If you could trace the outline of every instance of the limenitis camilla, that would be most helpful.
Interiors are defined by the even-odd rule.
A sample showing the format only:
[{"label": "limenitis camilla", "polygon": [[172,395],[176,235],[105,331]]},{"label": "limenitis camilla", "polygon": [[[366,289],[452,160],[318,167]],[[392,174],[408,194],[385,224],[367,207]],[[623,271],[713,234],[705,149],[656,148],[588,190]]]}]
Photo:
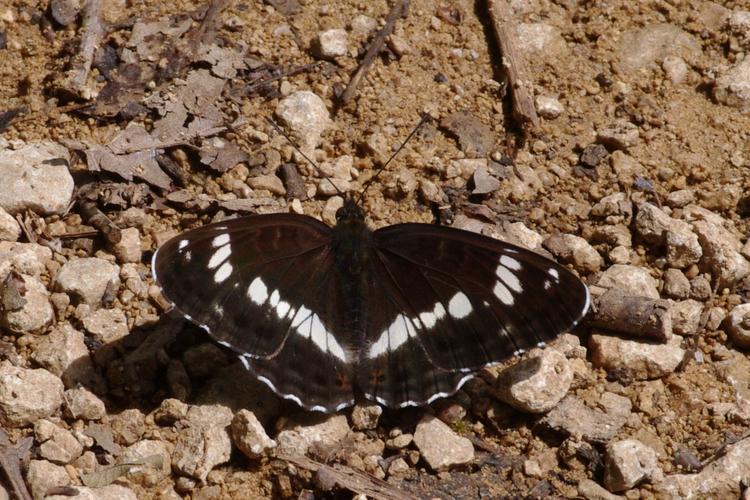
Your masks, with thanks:
[{"label": "limenitis camilla", "polygon": [[578,323],[589,307],[588,289],[572,272],[537,253],[478,234],[443,226],[411,223],[393,225],[373,231],[365,224],[363,211],[354,198],[348,197],[333,228],[309,216],[290,214],[255,215],[214,223],[182,233],[159,248],[152,261],[154,277],[166,296],[184,316],[208,332],[216,341],[234,351],[251,372],[280,395],[307,409],[328,412],[343,409],[362,397],[392,407],[426,404],[454,393],[484,365],[501,361],[551,339]]}]

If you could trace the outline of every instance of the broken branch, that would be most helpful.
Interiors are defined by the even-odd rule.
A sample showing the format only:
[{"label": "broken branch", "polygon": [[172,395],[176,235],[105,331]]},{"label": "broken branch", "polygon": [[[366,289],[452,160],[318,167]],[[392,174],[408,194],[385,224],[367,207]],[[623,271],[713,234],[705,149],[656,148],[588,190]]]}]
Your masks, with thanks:
[{"label": "broken branch", "polygon": [[281,454],[276,457],[284,461],[289,462],[299,467],[315,473],[317,481],[333,487],[337,485],[358,494],[363,494],[370,498],[378,500],[413,500],[417,498],[403,491],[388,483],[362,471],[339,464],[331,466],[318,462],[302,455],[291,455]]},{"label": "broken branch", "polygon": [[345,104],[353,97],[360,81],[374,61],[375,58],[381,51],[386,38],[391,34],[394,28],[396,21],[407,14],[410,0],[397,0],[386,18],[386,22],[384,26],[374,37],[363,59],[348,85],[340,97],[340,103]]},{"label": "broken branch", "polygon": [[503,0],[488,0],[488,8],[498,45],[502,54],[502,64],[507,75],[511,96],[513,116],[525,130],[529,126],[533,129],[538,126],[538,118],[532,97],[533,93],[525,62],[517,47],[517,43],[510,9],[507,2]]},{"label": "broken branch", "polygon": [[89,224],[97,229],[110,244],[118,244],[121,240],[121,231],[104,213],[100,211],[94,202],[88,201],[82,201],[80,205],[82,218]]},{"label": "broken branch", "polygon": [[631,296],[625,295],[617,291],[611,290],[606,292],[598,298],[596,312],[589,322],[591,326],[597,327],[634,336],[644,337],[664,342],[672,334],[672,322],[669,302],[661,299],[652,299],[647,297]]}]

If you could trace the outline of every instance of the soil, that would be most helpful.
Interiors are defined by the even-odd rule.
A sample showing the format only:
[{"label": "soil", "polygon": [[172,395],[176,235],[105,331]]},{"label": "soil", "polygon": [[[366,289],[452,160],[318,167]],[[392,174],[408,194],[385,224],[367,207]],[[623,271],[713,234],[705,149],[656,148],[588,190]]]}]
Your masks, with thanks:
[{"label": "soil", "polygon": [[[591,207],[608,194],[624,193],[632,199],[661,204],[670,192],[688,188],[695,191],[698,204],[721,215],[745,236],[750,230],[746,194],[750,188],[750,114],[740,106],[720,104],[714,96],[714,79],[740,58],[724,22],[727,11],[750,10],[750,3],[741,1],[589,2],[531,0],[511,2],[515,21],[526,24],[520,42],[535,95],[556,97],[564,108],[557,118],[541,118],[538,128],[525,132],[512,117],[507,86],[485,2],[413,0],[407,16],[397,22],[395,33],[408,46],[404,52],[386,48],[360,83],[355,100],[337,111],[314,157],[320,163],[351,154],[356,172],[353,189],[358,190],[426,113],[434,117],[377,180],[362,203],[373,228],[407,221],[434,222],[436,214],[458,225],[497,235],[507,222],[521,222],[541,234],[570,233],[588,238],[603,221],[590,214]],[[247,56],[284,68],[320,64],[239,99],[221,99],[219,106],[232,127],[219,135],[251,156],[277,150],[283,161],[293,160],[294,152],[266,123],[285,93],[311,89],[331,111],[367,47],[367,35],[354,33],[350,27],[355,16],[365,15],[383,22],[390,7],[386,2],[304,0],[296,13],[287,15],[261,2],[235,1],[223,12],[217,38],[227,47],[245,47]],[[9,141],[105,144],[129,122],[119,117],[90,116],[72,108],[89,101],[67,97],[56,88],[78,47],[81,22],[44,28],[46,2],[5,0],[0,3],[0,31],[7,37],[7,47],[0,50],[0,111],[22,106],[26,110],[1,135]],[[422,464],[387,480],[405,491],[431,497],[577,496],[577,482],[589,477],[601,483],[603,446],[593,446],[592,457],[558,460],[541,478],[524,472],[523,461],[532,458],[540,462],[558,453],[562,442],[536,430],[536,417],[512,411],[489,427],[485,417],[470,413],[453,428],[463,434],[479,433],[497,448],[506,464],[490,453],[464,470],[435,473]],[[679,449],[688,449],[700,460],[708,460],[725,444],[748,432],[748,425],[729,422],[724,415],[709,412],[709,402],[734,402],[736,390],[718,374],[716,351],[729,343],[724,331],[703,329],[683,344],[704,356],[701,364],[690,358],[675,372],[662,379],[655,411],[633,410],[640,424],[624,428],[617,438],[635,436],[654,447],[665,475],[679,471],[673,460]],[[311,477],[294,475],[274,460],[249,461],[238,454],[211,473],[206,497],[239,498],[287,494],[296,498],[304,489],[316,489]],[[462,110],[486,126],[492,140],[485,157],[501,187],[488,195],[471,195],[472,183],[464,176],[450,176],[450,161],[471,156],[441,120]],[[144,268],[161,235],[220,219],[231,213],[221,209],[196,210],[164,201],[168,191],[152,188],[157,200],[144,208],[150,217],[143,228]],[[122,25],[105,36],[119,49],[130,34],[129,22],[202,12],[200,2],[105,1],[104,20]],[[227,196],[226,179],[239,175],[236,167],[223,174],[198,163],[189,147],[171,154],[189,173],[185,188],[192,198]],[[165,378],[147,381],[149,391],[114,390],[103,397],[112,416],[127,407],[150,412],[175,391]],[[629,383],[590,365],[588,379],[572,391],[586,402],[609,390],[637,401],[648,382]],[[623,119],[637,125],[638,137],[625,147],[608,146],[594,166],[581,163],[584,150],[600,142],[598,132]],[[339,27],[349,32],[348,54],[326,62],[315,56],[314,41],[320,31]],[[646,267],[657,280],[664,271],[663,249],[635,238],[629,264]],[[319,217],[328,198],[314,193],[318,174],[305,164],[297,165],[314,197],[300,200],[304,213]],[[747,299],[739,289],[716,290],[705,306],[730,307]],[[174,474],[158,484],[131,482],[142,498],[156,497],[178,478]],[[384,413],[382,427],[417,421],[423,409]],[[207,340],[191,330],[167,350],[173,357]],[[446,193],[440,206],[425,199],[418,187],[422,180],[434,181]],[[641,28],[666,25],[680,33],[667,41],[637,36]],[[623,150],[637,165],[631,172],[616,171],[611,160],[616,149]],[[65,217],[47,217],[47,225],[61,219],[71,233],[82,226],[77,205]],[[685,78],[670,78],[663,63],[667,56],[686,62]],[[535,172],[536,181],[519,190],[511,163]],[[88,179],[86,157],[78,155],[72,166],[77,182]],[[253,196],[274,201],[282,208],[293,203],[279,195],[258,189]],[[163,313],[153,302],[146,310],[128,309],[129,319]],[[628,491],[627,498],[652,497],[649,484]],[[97,239],[92,249],[78,248],[68,254],[82,256],[107,247]],[[89,81],[92,89],[101,89],[107,81],[95,69]],[[206,380],[193,380],[192,402]],[[261,162],[249,168],[250,175],[266,173]],[[122,208],[102,207],[116,221]],[[279,417],[298,411],[285,403]],[[609,247],[601,243],[597,248],[607,260]],[[578,332],[585,346],[587,330]],[[596,273],[583,278],[593,284]],[[146,339],[148,329],[133,341]]]}]

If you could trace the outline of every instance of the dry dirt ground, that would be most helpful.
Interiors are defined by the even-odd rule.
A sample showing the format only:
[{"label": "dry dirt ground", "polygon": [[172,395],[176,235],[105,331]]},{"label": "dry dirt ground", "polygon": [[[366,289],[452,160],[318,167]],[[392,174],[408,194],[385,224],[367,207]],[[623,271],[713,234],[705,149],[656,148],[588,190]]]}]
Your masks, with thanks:
[{"label": "dry dirt ground", "polygon": [[[689,189],[690,203],[714,212],[744,245],[750,228],[750,101],[746,68],[743,88],[722,86],[721,79],[750,54],[750,19],[730,25],[729,14],[750,10],[749,2],[517,0],[510,3],[535,97],[552,98],[561,108],[537,100],[542,115],[538,126],[525,136],[512,118],[501,61],[484,2],[413,0],[406,17],[396,22],[395,35],[360,83],[356,98],[332,115],[313,157],[324,165],[348,154],[354,159],[351,187],[355,192],[410,131],[424,111],[433,117],[369,191],[363,204],[372,227],[408,221],[432,222],[438,214],[445,223],[502,236],[511,222],[521,222],[543,236],[564,232],[584,237],[604,259],[595,270],[570,261],[590,286],[615,262],[645,268],[661,289],[667,267],[664,244],[639,234],[628,210],[591,211],[604,197],[618,193],[637,207],[646,202],[663,207],[676,219],[683,219],[681,200],[668,203],[670,193]],[[148,259],[158,243],[179,231],[234,214],[226,200],[251,199],[240,213],[297,210],[329,220],[335,204],[319,185],[320,176],[304,163],[297,164],[305,183],[298,202],[284,196],[278,186],[252,182],[253,177],[274,175],[280,164],[294,161],[294,151],[267,123],[284,97],[304,89],[314,92],[331,111],[365,52],[369,33],[361,29],[363,14],[383,25],[391,4],[384,2],[302,0],[293,12],[258,1],[233,1],[221,12],[213,44],[242,53],[241,66],[210,103],[220,112],[222,131],[162,148],[183,177],[170,188],[136,177],[132,183],[148,185],[148,194],[135,198],[117,173],[95,172],[85,149],[108,143],[132,121],[152,130],[160,104],[148,100],[151,92],[178,94],[190,71],[211,69],[219,63],[191,60],[171,74],[160,73],[173,59],[159,52],[174,40],[167,35],[132,64],[145,66],[143,85],[118,89],[128,103],[149,103],[126,113],[124,103],[88,108],[104,85],[123,75],[122,55],[136,23],[170,18],[195,28],[206,9],[200,2],[104,1],[105,37],[115,62],[93,69],[82,92],[71,92],[64,79],[78,50],[82,32],[80,16],[66,26],[50,20],[47,2],[0,0],[0,111],[25,108],[2,134],[6,145],[52,140],[74,150],[70,167],[78,184],[112,181],[125,193],[118,204],[102,195],[95,200],[112,221],[123,224],[123,211],[133,205],[145,214],[138,226],[143,258],[139,268],[149,284]],[[685,358],[671,373],[642,377],[605,368],[587,353],[570,392],[594,409],[605,391],[631,400],[631,416],[610,441],[634,437],[655,450],[660,471],[668,476],[715,459],[747,432],[750,418],[729,410],[748,389],[750,362],[708,312],[728,311],[750,298],[747,280],[720,287],[703,260],[682,269],[687,279],[707,275],[712,293],[697,299],[702,305],[700,325],[681,340]],[[581,493],[585,478],[602,484],[608,442],[576,440],[538,425],[540,418],[493,401],[490,409],[459,396],[460,420],[449,420],[455,433],[482,439],[473,462],[435,473],[422,460],[385,479],[403,491],[426,497],[456,498],[596,495]],[[140,435],[173,443],[180,428],[156,425],[151,413],[171,396],[189,403],[221,403],[238,410],[246,400],[237,378],[246,376],[222,353],[190,362],[189,352],[208,343],[202,333],[166,317],[155,294],[125,304],[117,290],[109,306],[125,310],[131,334],[97,360],[106,388],[94,391],[106,404],[105,426],[122,411],[136,409],[148,416]],[[121,476],[118,480],[144,498],[250,498],[274,496],[347,498],[346,489],[327,488],[307,473],[269,456],[250,460],[235,450],[229,462],[216,466],[204,482],[180,479],[178,474]],[[95,233],[61,240],[61,263],[84,256],[113,254],[104,239]],[[47,225],[56,235],[92,230],[77,203],[67,214],[47,216],[43,223],[24,213],[31,230]],[[236,146],[246,155],[226,170],[199,160],[198,150],[217,137]],[[411,432],[427,410],[386,411],[367,439],[384,441],[394,426]],[[3,331],[2,340],[21,356],[14,363],[34,368],[33,348],[51,327],[24,335]],[[271,437],[286,421],[305,417],[292,405],[275,401],[256,408]],[[347,30],[347,53],[325,61],[314,45],[320,32],[335,28]],[[490,176],[499,181],[488,195],[472,195],[474,163],[453,161],[477,157]],[[462,110],[484,125],[462,143],[445,119]],[[629,498],[660,497],[657,474],[623,493]],[[602,226],[621,224],[633,238],[623,243],[595,237]],[[299,67],[299,71],[259,88],[241,91],[252,80]],[[56,318],[81,324],[75,301]],[[32,426],[8,429],[12,442],[33,434]],[[720,493],[737,496],[745,485],[736,479]],[[73,484],[79,484],[80,463],[67,466]],[[107,449],[92,446],[100,465],[107,465]],[[75,419],[61,417],[60,426],[75,428]],[[590,329],[577,332],[586,347]],[[330,462],[343,461],[333,450]]]}]

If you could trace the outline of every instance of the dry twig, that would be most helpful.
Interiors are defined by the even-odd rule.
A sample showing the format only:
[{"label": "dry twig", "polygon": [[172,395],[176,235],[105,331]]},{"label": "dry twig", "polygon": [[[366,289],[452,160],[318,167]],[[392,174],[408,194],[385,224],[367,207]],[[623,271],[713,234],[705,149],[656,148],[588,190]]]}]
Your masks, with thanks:
[{"label": "dry twig", "polygon": [[25,438],[14,446],[8,438],[4,430],[0,427],[0,468],[2,468],[11,486],[12,491],[19,500],[33,500],[25,484],[21,471],[20,463],[23,457],[29,451],[34,439],[29,438]]},{"label": "dry twig", "polygon": [[307,470],[314,472],[319,483],[324,483],[332,488],[337,485],[358,494],[363,494],[370,498],[378,500],[413,500],[417,497],[402,491],[388,483],[362,471],[339,464],[331,466],[318,462],[302,455],[291,455],[281,454],[276,457],[282,460]]},{"label": "dry twig", "polygon": [[522,56],[518,50],[510,8],[505,0],[488,0],[487,5],[492,22],[497,42],[502,54],[502,64],[507,76],[511,94],[513,116],[526,131],[530,125],[532,130],[538,126],[538,118],[532,97],[532,91],[527,68]]},{"label": "dry twig", "polygon": [[92,63],[96,49],[100,42],[106,31],[101,18],[102,4],[102,0],[88,0],[83,10],[83,16],[81,29],[83,33],[81,41],[80,53],[73,58],[72,65],[68,78],[68,90],[73,91],[81,97],[85,97],[86,82]]},{"label": "dry twig", "polygon": [[407,14],[410,0],[397,0],[388,15],[384,26],[374,37],[363,59],[348,85],[340,97],[340,104],[346,104],[354,96],[359,82],[372,64],[375,58],[381,51],[386,38],[390,35],[394,28],[396,21]]},{"label": "dry twig", "polygon": [[588,322],[592,326],[599,327],[633,336],[643,337],[663,342],[667,340],[672,332],[672,323],[669,302],[661,299],[625,295],[618,291],[610,290],[601,295],[596,302],[597,308],[593,318]]},{"label": "dry twig", "polygon": [[121,231],[104,213],[100,211],[94,202],[88,201],[81,201],[80,206],[81,215],[86,222],[97,229],[109,243],[116,244],[120,242],[122,236]]}]

